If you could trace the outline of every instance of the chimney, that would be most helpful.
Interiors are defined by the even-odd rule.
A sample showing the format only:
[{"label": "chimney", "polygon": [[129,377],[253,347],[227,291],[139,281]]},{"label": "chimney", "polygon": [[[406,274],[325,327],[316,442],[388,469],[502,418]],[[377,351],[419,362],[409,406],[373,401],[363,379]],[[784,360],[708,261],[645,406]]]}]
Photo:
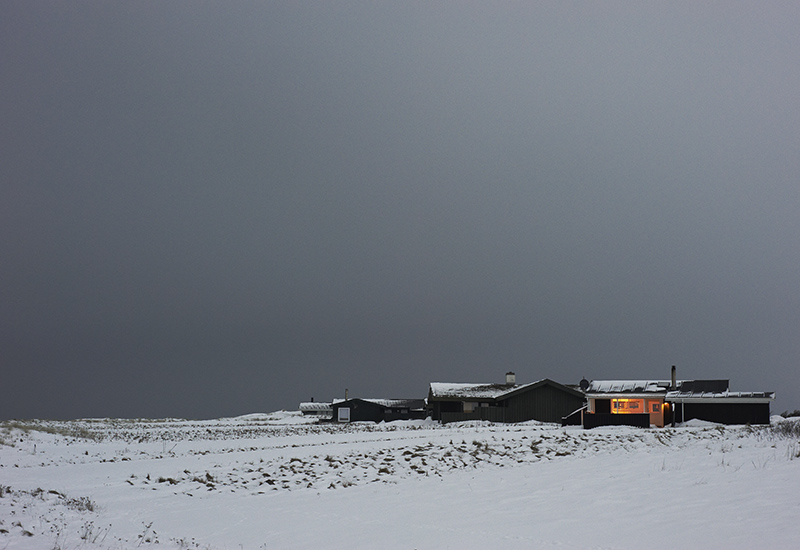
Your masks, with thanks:
[{"label": "chimney", "polygon": [[516,384],[516,380],[515,373],[513,372],[507,372],[506,375],[506,385],[514,385]]},{"label": "chimney", "polygon": [[346,387],[345,392],[345,401],[348,400],[348,395],[349,391]]},{"label": "chimney", "polygon": [[676,371],[676,367],[674,364],[671,369],[671,384],[670,389],[674,391],[675,390],[677,389]]}]

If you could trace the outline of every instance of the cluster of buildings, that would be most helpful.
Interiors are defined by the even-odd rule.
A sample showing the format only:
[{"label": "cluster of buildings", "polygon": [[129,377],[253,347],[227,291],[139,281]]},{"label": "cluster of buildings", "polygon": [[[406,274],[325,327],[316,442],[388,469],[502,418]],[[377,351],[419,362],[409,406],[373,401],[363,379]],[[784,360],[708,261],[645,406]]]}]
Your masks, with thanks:
[{"label": "cluster of buildings", "polygon": [[612,425],[649,426],[663,427],[695,419],[724,424],[769,424],[770,403],[774,398],[774,392],[730,392],[728,380],[678,380],[673,365],[670,380],[582,380],[576,385],[566,385],[547,379],[519,385],[513,372],[506,373],[505,383],[449,383],[431,382],[426,399],[378,399],[346,398],[328,403],[312,402],[299,404],[301,412],[335,422],[370,421],[375,422],[427,418],[444,423],[475,420],[512,423],[532,420],[565,425],[581,425],[585,428]]}]

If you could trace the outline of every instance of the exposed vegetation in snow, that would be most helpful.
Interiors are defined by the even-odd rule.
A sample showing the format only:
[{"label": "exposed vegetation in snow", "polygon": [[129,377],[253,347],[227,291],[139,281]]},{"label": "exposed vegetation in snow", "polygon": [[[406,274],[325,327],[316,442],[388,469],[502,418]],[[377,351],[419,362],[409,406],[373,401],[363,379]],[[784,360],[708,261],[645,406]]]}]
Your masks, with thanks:
[{"label": "exposed vegetation in snow", "polygon": [[[769,427],[703,425],[644,430],[622,427],[587,430],[532,423],[509,425],[473,422],[442,426],[431,422],[320,424],[297,413],[281,412],[207,421],[90,419],[67,422],[43,421],[3,422],[0,428],[0,548],[125,548],[159,544],[158,548],[297,547],[312,543],[335,547],[344,541],[330,542],[330,534],[359,527],[364,544],[406,549],[438,537],[438,544],[457,542],[463,547],[476,539],[462,519],[487,506],[507,511],[509,519],[494,525],[499,533],[514,534],[510,547],[524,547],[541,536],[567,547],[581,547],[593,534],[610,547],[617,547],[608,526],[592,524],[597,511],[586,511],[586,502],[629,499],[629,518],[657,531],[661,520],[640,505],[673,507],[673,520],[692,520],[680,506],[687,492],[706,502],[706,521],[713,526],[716,494],[723,482],[754,494],[752,515],[784,516],[800,508],[800,499],[792,493],[763,494],[784,485],[786,475],[796,479],[800,462],[800,422],[778,418]],[[548,517],[550,527],[516,523],[515,517],[549,501],[551,505],[536,517]],[[437,502],[438,520],[448,534],[433,535],[418,517]],[[796,528],[769,535],[777,542],[800,541],[800,532]],[[465,487],[483,494],[490,502],[463,500]],[[385,516],[363,503],[390,499]],[[579,509],[586,529],[568,527]],[[366,531],[362,522],[375,515]],[[400,489],[404,498],[392,498]]]}]

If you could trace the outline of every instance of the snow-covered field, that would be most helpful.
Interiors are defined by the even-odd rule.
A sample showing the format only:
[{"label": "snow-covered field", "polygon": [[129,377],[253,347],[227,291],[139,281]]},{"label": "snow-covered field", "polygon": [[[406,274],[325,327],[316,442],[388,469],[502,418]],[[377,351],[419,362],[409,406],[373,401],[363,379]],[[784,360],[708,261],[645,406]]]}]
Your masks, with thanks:
[{"label": "snow-covered field", "polygon": [[195,548],[206,549],[377,548],[390,549],[551,548],[634,548],[666,545],[672,548],[800,548],[800,430],[771,427],[725,427],[701,425],[645,430],[621,427],[587,430],[532,423],[512,425],[481,423],[441,425],[423,421],[382,424],[321,425],[292,411],[207,421],[163,420],[86,420],[66,422],[40,421],[0,423],[0,549],[58,549]]}]

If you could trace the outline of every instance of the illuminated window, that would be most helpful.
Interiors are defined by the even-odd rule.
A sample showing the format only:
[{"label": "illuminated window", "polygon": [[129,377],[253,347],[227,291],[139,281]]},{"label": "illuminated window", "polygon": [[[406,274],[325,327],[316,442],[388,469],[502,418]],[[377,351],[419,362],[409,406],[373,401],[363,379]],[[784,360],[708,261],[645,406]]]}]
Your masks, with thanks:
[{"label": "illuminated window", "polygon": [[644,405],[644,401],[641,399],[612,399],[612,413],[621,414],[632,414],[645,412]]}]

